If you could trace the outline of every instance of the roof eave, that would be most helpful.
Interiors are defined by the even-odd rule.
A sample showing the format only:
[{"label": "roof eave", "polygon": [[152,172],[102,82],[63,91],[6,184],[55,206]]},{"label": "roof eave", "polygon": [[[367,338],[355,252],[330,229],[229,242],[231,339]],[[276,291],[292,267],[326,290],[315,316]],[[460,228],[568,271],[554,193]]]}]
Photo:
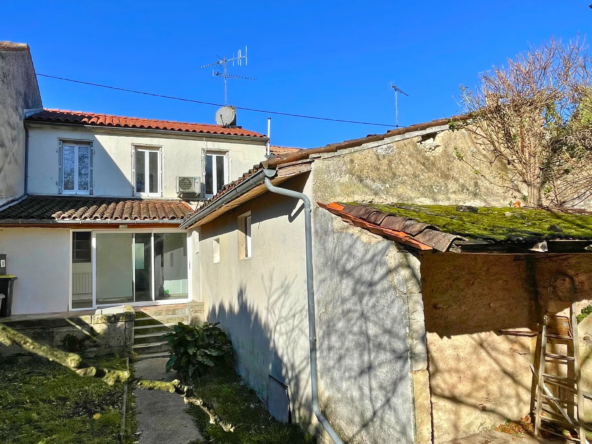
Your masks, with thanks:
[{"label": "roof eave", "polygon": [[247,141],[260,145],[266,145],[269,139],[264,136],[248,136],[208,133],[206,132],[197,132],[173,130],[167,130],[144,128],[121,127],[117,126],[84,124],[72,122],[61,122],[38,120],[29,120],[25,119],[25,124],[28,130],[36,125],[51,126],[63,126],[89,129],[93,131],[99,130],[108,132],[113,131],[122,132],[147,133],[172,136],[175,137],[200,138],[198,139],[206,138]]}]

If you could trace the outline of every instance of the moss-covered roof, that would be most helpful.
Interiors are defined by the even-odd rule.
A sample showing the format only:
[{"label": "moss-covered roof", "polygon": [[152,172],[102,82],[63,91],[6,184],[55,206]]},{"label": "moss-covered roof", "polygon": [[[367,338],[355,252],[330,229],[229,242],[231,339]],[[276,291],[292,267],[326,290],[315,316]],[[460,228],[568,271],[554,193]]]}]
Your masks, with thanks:
[{"label": "moss-covered roof", "polygon": [[394,214],[401,217],[407,217],[433,226],[443,232],[459,235],[465,237],[485,239],[492,239],[498,241],[519,241],[533,239],[557,239],[561,238],[578,239],[592,239],[592,214],[571,214],[542,209],[509,208],[489,207],[466,207],[431,205],[393,204],[389,205],[379,204],[366,204],[382,212]]}]

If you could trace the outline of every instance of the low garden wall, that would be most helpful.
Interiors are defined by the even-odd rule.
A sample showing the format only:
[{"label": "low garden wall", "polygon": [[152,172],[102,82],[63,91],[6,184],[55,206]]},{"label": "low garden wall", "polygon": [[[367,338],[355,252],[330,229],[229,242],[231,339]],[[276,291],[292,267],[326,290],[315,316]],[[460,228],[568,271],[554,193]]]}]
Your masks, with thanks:
[{"label": "low garden wall", "polygon": [[[41,345],[54,347],[65,351],[78,353],[89,357],[110,354],[114,354],[122,356],[131,356],[134,339],[134,329],[135,312],[131,306],[120,306],[95,311],[94,314],[63,317],[53,317],[0,321],[0,326],[5,326],[16,331]],[[0,356],[27,353],[21,347],[15,344],[7,346],[0,341]]]}]

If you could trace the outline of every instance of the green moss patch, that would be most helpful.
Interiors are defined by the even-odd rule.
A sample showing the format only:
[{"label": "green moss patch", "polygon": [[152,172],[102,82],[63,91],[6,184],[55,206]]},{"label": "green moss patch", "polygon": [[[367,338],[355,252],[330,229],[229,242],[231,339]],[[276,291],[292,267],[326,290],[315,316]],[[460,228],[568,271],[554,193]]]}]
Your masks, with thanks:
[{"label": "green moss patch", "polygon": [[517,241],[529,239],[569,238],[582,239],[592,239],[592,215],[570,214],[540,209],[507,208],[491,207],[479,207],[476,212],[468,211],[458,211],[456,206],[397,204],[392,205],[368,204],[378,210],[387,213],[409,218],[432,225],[444,232],[474,238],[491,239],[499,241]]},{"label": "green moss patch", "polygon": [[[0,442],[5,443],[33,444],[68,443],[108,444],[121,442],[119,438],[121,423],[123,396],[123,383],[119,380],[110,385],[101,378],[95,377],[82,377],[70,369],[41,357],[21,356],[0,358]],[[97,368],[108,368],[119,373],[126,370],[125,360],[111,357],[88,362]],[[126,422],[127,436],[133,436],[133,413],[128,395],[128,418]],[[134,442],[130,437],[123,442]]]},{"label": "green moss patch", "polygon": [[299,426],[294,424],[284,424],[275,420],[269,413],[254,391],[247,387],[233,371],[223,372],[219,371],[216,375],[200,379],[195,385],[195,396],[203,401],[205,406],[216,415],[226,424],[233,428],[229,431],[225,431],[221,424],[210,424],[210,418],[204,410],[197,406],[191,405],[188,410],[194,418],[198,427],[206,439],[218,444],[299,444],[314,443],[314,438],[305,434]]}]

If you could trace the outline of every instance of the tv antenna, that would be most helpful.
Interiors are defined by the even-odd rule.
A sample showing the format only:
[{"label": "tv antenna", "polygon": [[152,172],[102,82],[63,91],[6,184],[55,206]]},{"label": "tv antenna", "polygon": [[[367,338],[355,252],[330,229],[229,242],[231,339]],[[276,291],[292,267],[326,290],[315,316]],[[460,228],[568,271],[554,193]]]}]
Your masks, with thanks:
[{"label": "tv antenna", "polygon": [[201,66],[201,69],[210,67],[215,66],[219,66],[223,68],[223,72],[212,70],[212,76],[216,76],[224,78],[224,105],[227,106],[227,79],[231,78],[234,79],[257,80],[257,79],[232,74],[228,74],[227,70],[227,66],[230,61],[234,67],[235,62],[240,66],[242,66],[242,61],[245,60],[245,66],[247,66],[247,48],[245,45],[245,52],[243,56],[241,50],[238,50],[236,58],[233,53],[232,59],[227,57],[221,58],[219,57],[218,61],[211,63],[207,65]]},{"label": "tv antenna", "polygon": [[394,91],[395,97],[396,120],[396,125],[397,129],[399,127],[398,120],[398,93],[401,93],[406,96],[410,96],[408,94],[403,91],[392,82],[390,84],[390,89],[391,87]]}]

